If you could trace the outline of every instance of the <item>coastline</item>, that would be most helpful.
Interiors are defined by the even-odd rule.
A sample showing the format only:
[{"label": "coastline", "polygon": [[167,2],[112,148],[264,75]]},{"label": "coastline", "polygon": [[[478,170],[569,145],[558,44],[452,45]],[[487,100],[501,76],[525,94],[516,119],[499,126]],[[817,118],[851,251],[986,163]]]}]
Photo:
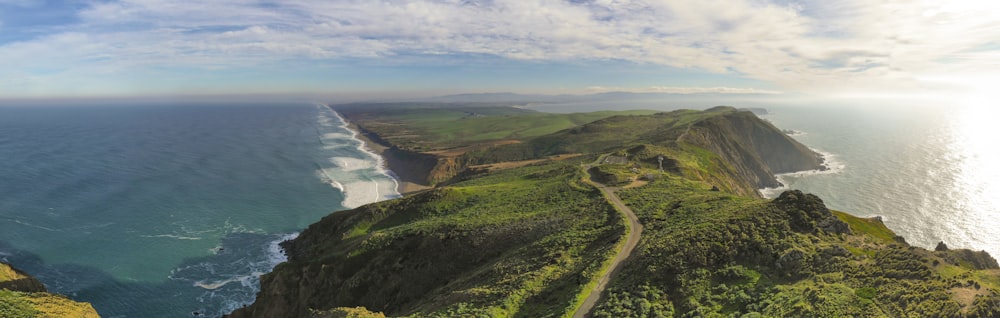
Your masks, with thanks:
[{"label": "coastline", "polygon": [[781,186],[775,187],[768,187],[756,189],[765,199],[773,199],[777,197],[784,191],[791,190],[790,183],[786,177],[800,177],[812,175],[831,174],[839,173],[844,170],[845,165],[836,159],[834,154],[810,147],[809,149],[816,153],[822,158],[822,162],[820,168],[816,169],[798,171],[775,174],[774,176]]},{"label": "coastline", "polygon": [[[397,163],[400,161],[394,159],[390,151],[391,147],[375,141],[367,135],[365,131],[349,120],[342,114],[331,108],[337,116],[347,124],[346,128],[354,132],[355,138],[361,141],[364,148],[383,159],[381,162],[385,165],[385,168],[391,178],[395,179],[397,185],[396,192],[401,195],[405,195],[433,188],[427,185],[416,183],[413,178],[407,177],[411,174]],[[323,106],[329,107],[327,104]]]}]

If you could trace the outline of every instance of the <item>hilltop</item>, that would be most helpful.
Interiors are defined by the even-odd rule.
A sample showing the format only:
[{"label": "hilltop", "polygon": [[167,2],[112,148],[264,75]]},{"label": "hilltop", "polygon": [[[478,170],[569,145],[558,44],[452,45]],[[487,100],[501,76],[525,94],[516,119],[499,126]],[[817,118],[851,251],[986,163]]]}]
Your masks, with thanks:
[{"label": "hilltop", "polygon": [[[333,213],[303,231],[298,238],[283,244],[290,259],[263,277],[256,303],[233,313],[230,317],[260,317],[421,316],[562,317],[585,314],[596,317],[749,317],[830,316],[896,317],[905,315],[991,317],[1000,315],[1000,272],[994,259],[985,253],[939,247],[935,252],[911,246],[876,219],[863,219],[828,209],[819,197],[791,190],[772,200],[761,199],[755,188],[775,184],[774,173],[822,168],[822,157],[749,112],[723,106],[703,111],[602,115],[550,131],[530,133],[511,128],[538,114],[492,105],[474,112],[483,116],[462,117],[448,105],[435,107],[447,115],[416,119],[423,111],[397,118],[399,109],[379,114],[343,111],[345,117],[397,151],[434,158],[430,172],[447,163],[451,168],[430,189],[400,198]],[[422,120],[440,124],[471,120],[470,131],[439,142],[434,131],[454,128],[418,124]],[[394,123],[396,134],[381,135],[374,123]],[[592,310],[582,304],[596,290],[600,296]],[[634,250],[624,247],[627,236],[640,233]],[[604,273],[612,273],[606,290],[595,289]],[[625,221],[634,214],[642,229]],[[611,261],[618,255],[626,258],[619,265]],[[620,200],[630,211],[612,204]],[[432,153],[452,149],[448,156]]]}]

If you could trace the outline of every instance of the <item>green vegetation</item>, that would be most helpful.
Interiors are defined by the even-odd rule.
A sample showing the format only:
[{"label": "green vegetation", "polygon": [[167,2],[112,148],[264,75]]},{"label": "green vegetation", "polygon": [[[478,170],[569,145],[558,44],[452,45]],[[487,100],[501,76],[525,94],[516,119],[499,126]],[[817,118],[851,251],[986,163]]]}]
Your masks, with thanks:
[{"label": "green vegetation", "polygon": [[73,301],[63,296],[47,293],[44,286],[34,278],[23,273],[4,263],[0,262],[0,317],[9,318],[36,317],[52,318],[63,317],[98,318],[99,316],[90,304]]},{"label": "green vegetation", "polygon": [[37,317],[39,313],[32,305],[31,303],[26,300],[27,296],[25,293],[10,291],[5,289],[0,291],[0,317],[19,318]]},{"label": "green vegetation", "polygon": [[353,308],[347,307],[341,307],[339,308],[335,308],[328,311],[311,311],[309,317],[312,318],[385,318],[386,316],[381,313],[372,312],[363,307],[357,307]]},{"label": "green vegetation", "polygon": [[[232,317],[257,317],[347,314],[428,317],[551,317],[572,315],[621,246],[627,226],[606,197],[582,179],[589,177],[610,185],[629,185],[616,193],[636,214],[644,228],[638,245],[591,314],[600,317],[1000,317],[1000,269],[986,253],[957,250],[930,251],[910,246],[878,220],[860,218],[828,209],[818,197],[791,190],[772,200],[761,199],[754,189],[774,181],[773,172],[817,167],[817,155],[749,113],[722,106],[705,112],[685,111],[638,116],[612,116],[511,144],[486,146],[462,153],[459,161],[465,164],[532,159],[554,154],[583,153],[580,157],[465,175],[454,183],[402,198],[331,214],[285,245],[290,259],[262,279],[262,290],[253,306],[235,312]],[[417,120],[419,113],[404,116],[427,126],[415,140],[441,137],[448,141],[498,138],[498,131],[507,138],[524,131],[500,117],[524,118],[533,114],[508,114],[509,109],[485,107],[482,115],[459,120],[497,120],[498,126],[437,127],[432,118],[442,118],[440,113]],[[586,172],[582,169],[600,158],[601,163]],[[639,176],[644,182],[625,182]]]},{"label": "green vegetation", "polygon": [[344,306],[363,306],[390,314],[446,317],[472,315],[537,317],[560,316],[574,309],[585,285],[598,275],[604,262],[614,255],[616,245],[625,232],[624,221],[594,188],[581,183],[580,161],[558,161],[502,171],[401,199],[368,205],[354,210],[336,213],[311,226],[288,247],[291,262],[280,265],[265,277],[262,298],[286,298],[297,307],[272,307],[255,309],[297,316],[306,312]]},{"label": "green vegetation", "polygon": [[856,217],[846,213],[838,211],[831,211],[838,219],[849,224],[853,231],[867,234],[870,238],[878,240],[884,243],[892,243],[897,235],[889,229],[880,221],[876,219],[868,219]]},{"label": "green vegetation", "polygon": [[428,151],[473,145],[482,142],[511,139],[522,139],[546,135],[601,119],[619,115],[648,115],[656,112],[647,110],[627,111],[604,111],[585,113],[559,114],[543,113],[513,107],[490,104],[435,104],[400,103],[396,104],[377,104],[339,105],[335,107],[354,123],[378,135],[385,141],[395,146],[412,151]]},{"label": "green vegetation", "polygon": [[[756,200],[705,190],[696,183],[676,177],[665,177],[639,188],[625,190],[619,195],[639,216],[646,229],[638,251],[622,279],[614,283],[608,300],[597,309],[594,316],[603,317],[674,315],[680,316],[739,317],[842,317],[846,316],[897,317],[917,313],[921,316],[952,316],[997,310],[998,291],[981,288],[990,281],[979,277],[995,277],[996,273],[968,268],[950,268],[940,264],[943,260],[928,251],[895,242],[895,235],[879,222],[828,211],[817,197],[796,192],[787,192],[774,201]],[[966,299],[952,296],[962,292],[978,294]],[[954,270],[964,274],[941,275]]]}]

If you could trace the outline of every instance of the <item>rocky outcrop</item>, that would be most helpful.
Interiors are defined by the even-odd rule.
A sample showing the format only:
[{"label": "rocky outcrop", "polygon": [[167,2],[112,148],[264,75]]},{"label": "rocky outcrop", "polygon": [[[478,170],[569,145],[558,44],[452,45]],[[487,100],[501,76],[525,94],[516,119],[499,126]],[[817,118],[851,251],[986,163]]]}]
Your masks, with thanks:
[{"label": "rocky outcrop", "polygon": [[0,290],[5,290],[0,305],[0,316],[5,317],[63,317],[86,318],[101,318],[91,304],[84,302],[77,302],[60,295],[48,293],[41,282],[27,274],[4,263],[0,262]]},{"label": "rocky outcrop", "polygon": [[984,251],[974,251],[966,249],[950,249],[943,241],[938,243],[934,250],[935,250],[935,254],[948,262],[955,265],[964,265],[971,268],[979,270],[988,269],[996,269],[1000,268],[1000,264],[998,264],[997,260]]},{"label": "rocky outcrop", "polygon": [[710,117],[695,123],[677,140],[707,149],[723,158],[734,170],[737,177],[759,188],[781,186],[774,174],[811,170],[824,169],[822,156],[783,133],[771,124],[746,111],[737,111],[733,108],[717,107],[707,111],[721,112],[721,115]]},{"label": "rocky outcrop", "polygon": [[7,264],[0,262],[0,289],[5,289],[13,291],[28,292],[45,292],[47,291],[45,287],[41,282],[27,274]]},{"label": "rocky outcrop", "polygon": [[780,196],[772,201],[788,213],[790,227],[795,231],[805,233],[814,233],[821,230],[825,232],[834,234],[843,233],[850,234],[850,226],[833,215],[820,198],[812,194],[806,194],[798,190],[784,191]]}]

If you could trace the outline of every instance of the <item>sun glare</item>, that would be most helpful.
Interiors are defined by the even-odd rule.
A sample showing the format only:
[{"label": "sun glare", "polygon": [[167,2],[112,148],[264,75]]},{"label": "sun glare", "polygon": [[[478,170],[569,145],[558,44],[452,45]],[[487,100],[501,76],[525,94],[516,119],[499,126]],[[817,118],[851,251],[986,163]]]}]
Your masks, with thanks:
[{"label": "sun glare", "polygon": [[[965,96],[963,105],[954,111],[950,126],[953,136],[947,157],[952,158],[953,164],[959,167],[959,174],[954,181],[954,188],[965,197],[956,201],[961,202],[963,212],[968,214],[970,220],[976,220],[975,226],[985,230],[996,229],[1000,224],[995,223],[1000,214],[1000,173],[1000,136],[1000,126],[996,121],[1000,105],[1000,92],[982,87],[978,87]],[[988,246],[993,250],[1000,248],[1000,242],[977,242]]]}]

